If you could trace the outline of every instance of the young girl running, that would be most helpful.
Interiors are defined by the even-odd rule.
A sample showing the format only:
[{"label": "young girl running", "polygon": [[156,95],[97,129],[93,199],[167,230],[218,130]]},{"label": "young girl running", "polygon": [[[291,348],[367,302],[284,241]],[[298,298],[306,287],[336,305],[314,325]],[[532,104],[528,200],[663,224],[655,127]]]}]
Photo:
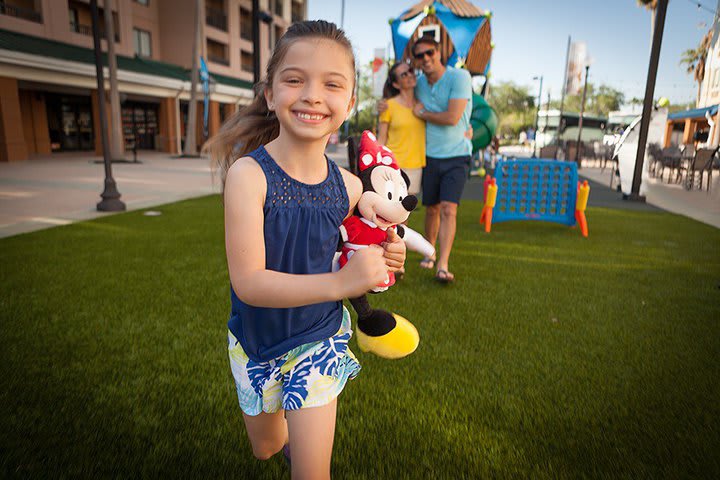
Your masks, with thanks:
[{"label": "young girl running", "polygon": [[337,166],[323,154],[330,134],[338,129],[354,105],[355,64],[351,45],[343,32],[332,23],[321,21],[294,23],[279,41],[267,66],[266,79],[257,86],[255,100],[226,123],[219,134],[206,147],[223,179],[227,259],[231,286],[232,313],[228,325],[230,363],[249,439],[256,457],[266,460],[282,449],[291,462],[292,478],[329,479],[336,413],[336,399],[349,378],[353,378],[361,367],[347,345],[351,334],[349,314],[340,300],[361,295],[386,278],[387,270],[396,271],[405,263],[405,244],[394,234],[384,246],[360,250],[341,271],[332,272],[332,262],[339,238],[339,225],[353,210],[362,192],[361,180]]}]

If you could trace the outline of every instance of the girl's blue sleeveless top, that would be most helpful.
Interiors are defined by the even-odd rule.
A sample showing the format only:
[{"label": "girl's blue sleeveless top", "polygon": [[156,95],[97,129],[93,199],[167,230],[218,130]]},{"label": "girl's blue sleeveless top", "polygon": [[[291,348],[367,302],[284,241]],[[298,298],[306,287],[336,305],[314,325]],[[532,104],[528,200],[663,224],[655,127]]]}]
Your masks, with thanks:
[{"label": "girl's blue sleeveless top", "polygon": [[[333,161],[327,158],[328,174],[325,180],[319,184],[311,185],[295,180],[284,172],[262,146],[249,154],[261,167],[266,177],[267,191],[264,207],[264,233],[266,257],[266,269],[293,274],[317,274],[331,272],[333,258],[339,241],[339,228],[349,209],[349,202],[344,182],[338,168]],[[250,359],[257,362],[267,361],[278,357],[300,345],[328,338],[340,329],[342,318],[342,301],[327,302],[291,308],[266,308],[247,305],[238,298],[231,286],[232,311],[228,326]]]}]

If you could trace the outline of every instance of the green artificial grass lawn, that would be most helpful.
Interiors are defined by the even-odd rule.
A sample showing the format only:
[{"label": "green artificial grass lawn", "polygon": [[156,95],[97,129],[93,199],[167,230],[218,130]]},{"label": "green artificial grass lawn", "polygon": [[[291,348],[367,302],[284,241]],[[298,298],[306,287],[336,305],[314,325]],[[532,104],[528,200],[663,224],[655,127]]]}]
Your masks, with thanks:
[{"label": "green artificial grass lawn", "polygon": [[[409,253],[406,279],[386,293],[370,297],[373,305],[398,312],[414,322],[422,336],[419,349],[405,360],[387,361],[362,353],[350,342],[364,369],[340,396],[332,469],[335,478],[362,479],[528,477],[551,478],[604,477],[719,477],[720,440],[720,231],[677,215],[589,208],[590,238],[562,225],[530,222],[497,223],[487,235],[478,224],[480,204],[467,201],[461,207],[451,266],[457,277],[456,285],[441,286],[417,266],[419,256]],[[227,360],[226,322],[230,307],[220,199],[214,196],[163,206],[160,218],[134,212],[1,240],[0,407],[0,476],[259,478],[290,477],[281,454],[264,463],[253,458],[245,432]],[[411,226],[420,231],[424,210],[411,217]]]}]

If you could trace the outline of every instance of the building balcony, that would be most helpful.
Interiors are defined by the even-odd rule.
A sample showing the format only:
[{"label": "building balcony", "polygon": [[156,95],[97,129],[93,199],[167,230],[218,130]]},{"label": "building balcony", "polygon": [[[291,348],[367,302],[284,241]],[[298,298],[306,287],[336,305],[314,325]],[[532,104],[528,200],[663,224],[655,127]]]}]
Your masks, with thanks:
[{"label": "building balcony", "polygon": [[207,6],[206,11],[206,24],[213,27],[223,31],[227,31],[227,15],[221,10]]},{"label": "building balcony", "polygon": [[38,23],[43,23],[43,18],[41,13],[34,10],[16,6],[0,1],[0,15],[6,15],[26,20]]},{"label": "building balcony", "polygon": [[220,56],[218,56],[208,53],[208,60],[214,63],[223,65],[227,66],[231,65],[228,59]]},{"label": "building balcony", "polygon": [[[88,36],[92,36],[93,34],[92,30],[92,26],[77,23],[70,21],[70,30],[73,32]],[[100,35],[100,39],[106,39],[106,35],[103,28],[101,28]],[[114,37],[116,43],[120,42],[120,38],[117,32]]]}]

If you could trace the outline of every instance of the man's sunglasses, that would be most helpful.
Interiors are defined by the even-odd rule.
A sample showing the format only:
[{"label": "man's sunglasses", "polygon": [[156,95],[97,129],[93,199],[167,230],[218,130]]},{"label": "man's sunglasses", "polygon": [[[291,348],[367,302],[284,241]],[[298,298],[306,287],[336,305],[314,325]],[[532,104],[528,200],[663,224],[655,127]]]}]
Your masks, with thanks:
[{"label": "man's sunglasses", "polygon": [[433,57],[434,55],[436,50],[433,48],[420,52],[414,54],[414,58],[418,60],[423,59],[426,55],[429,57]]}]

